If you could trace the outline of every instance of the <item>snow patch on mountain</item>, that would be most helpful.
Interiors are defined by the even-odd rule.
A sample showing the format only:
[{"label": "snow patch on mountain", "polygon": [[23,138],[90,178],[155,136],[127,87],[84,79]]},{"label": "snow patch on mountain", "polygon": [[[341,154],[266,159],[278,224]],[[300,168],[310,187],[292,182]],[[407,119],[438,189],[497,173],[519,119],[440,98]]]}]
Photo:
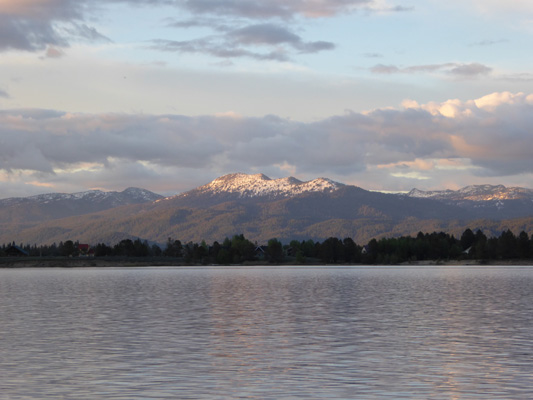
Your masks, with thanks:
[{"label": "snow patch on mountain", "polygon": [[112,191],[106,192],[99,190],[93,190],[74,193],[70,194],[66,193],[51,193],[43,194],[27,197],[0,199],[0,206],[13,206],[21,204],[47,204],[59,202],[72,201],[76,202],[87,201],[95,203],[110,202],[114,205],[130,204],[156,201],[163,197],[159,195],[144,189],[136,188],[128,188],[121,192]]},{"label": "snow patch on mountain", "polygon": [[253,197],[291,197],[304,193],[313,192],[331,192],[338,189],[344,185],[326,178],[320,178],[309,181],[303,182],[293,177],[282,178],[278,179],[272,179],[262,174],[256,174],[252,175],[240,173],[236,173],[223,176],[206,185],[202,186],[197,189],[199,193],[222,194],[224,193],[237,194],[242,198]]},{"label": "snow patch on mountain", "polygon": [[430,191],[423,191],[415,188],[408,193],[407,196],[421,198],[431,198],[439,200],[452,200],[456,201],[460,200],[479,201],[497,201],[508,200],[529,199],[533,199],[533,190],[519,187],[510,187],[508,188],[502,185],[470,185],[456,191],[452,190]]}]

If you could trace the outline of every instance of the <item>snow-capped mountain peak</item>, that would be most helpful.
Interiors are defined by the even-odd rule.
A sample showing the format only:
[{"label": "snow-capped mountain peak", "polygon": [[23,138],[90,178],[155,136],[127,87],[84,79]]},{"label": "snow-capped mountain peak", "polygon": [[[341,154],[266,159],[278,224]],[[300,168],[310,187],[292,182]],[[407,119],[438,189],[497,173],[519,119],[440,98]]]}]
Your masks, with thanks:
[{"label": "snow-capped mountain peak", "polygon": [[202,193],[220,194],[222,193],[237,194],[241,197],[261,197],[265,196],[272,197],[292,197],[303,193],[312,192],[332,192],[344,185],[325,178],[320,178],[305,182],[303,182],[293,177],[289,177],[277,179],[272,179],[262,174],[256,174],[252,175],[241,173],[236,173],[223,176],[206,185],[199,187],[198,191]]}]

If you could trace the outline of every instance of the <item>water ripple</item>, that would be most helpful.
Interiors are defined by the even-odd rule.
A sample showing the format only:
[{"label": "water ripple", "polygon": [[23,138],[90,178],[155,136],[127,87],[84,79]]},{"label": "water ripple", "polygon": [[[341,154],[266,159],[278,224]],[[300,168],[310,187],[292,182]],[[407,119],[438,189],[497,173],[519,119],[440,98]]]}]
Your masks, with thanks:
[{"label": "water ripple", "polygon": [[489,268],[339,268],[146,268],[142,269],[0,270],[0,369],[0,399],[238,399],[533,399],[533,268]]}]

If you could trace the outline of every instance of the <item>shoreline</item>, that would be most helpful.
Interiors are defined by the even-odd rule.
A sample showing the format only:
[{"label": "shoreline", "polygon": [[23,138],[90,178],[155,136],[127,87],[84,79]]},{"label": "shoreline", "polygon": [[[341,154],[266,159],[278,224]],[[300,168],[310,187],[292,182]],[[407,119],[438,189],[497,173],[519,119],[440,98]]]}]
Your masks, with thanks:
[{"label": "shoreline", "polygon": [[[174,258],[65,258],[58,257],[54,258],[0,258],[0,269],[23,268],[80,268],[129,267],[175,267],[226,266],[215,264],[211,265],[187,263],[182,259]],[[407,262],[396,264],[385,264],[382,266],[396,266],[400,267],[419,266],[517,266],[533,266],[533,260],[529,259],[523,260],[515,260],[430,260]],[[330,267],[351,265],[358,266],[366,266],[370,267],[379,265],[355,264],[325,264],[313,262],[306,264],[302,264],[289,260],[279,264],[273,264],[262,262],[248,262],[236,265],[243,266],[274,266],[278,265],[299,266],[306,266],[304,265]]]}]

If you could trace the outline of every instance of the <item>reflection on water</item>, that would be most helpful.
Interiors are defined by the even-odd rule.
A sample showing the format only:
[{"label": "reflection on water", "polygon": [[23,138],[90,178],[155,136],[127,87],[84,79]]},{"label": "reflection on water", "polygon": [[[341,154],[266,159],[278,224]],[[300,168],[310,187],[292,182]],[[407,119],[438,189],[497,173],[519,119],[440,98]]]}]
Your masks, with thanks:
[{"label": "reflection on water", "polygon": [[64,398],[69,399],[445,399],[533,399],[533,268],[266,268],[153,268],[131,269],[42,269],[0,270],[0,399]]}]

